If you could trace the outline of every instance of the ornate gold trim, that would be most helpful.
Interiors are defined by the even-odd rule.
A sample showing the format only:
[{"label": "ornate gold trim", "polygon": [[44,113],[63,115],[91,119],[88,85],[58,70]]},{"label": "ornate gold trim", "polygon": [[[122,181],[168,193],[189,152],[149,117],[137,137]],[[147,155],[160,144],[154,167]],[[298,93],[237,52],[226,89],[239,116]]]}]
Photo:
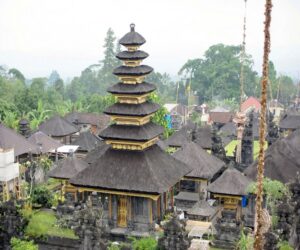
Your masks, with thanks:
[{"label": "ornate gold trim", "polygon": [[151,146],[158,141],[158,139],[160,138],[156,137],[146,142],[135,141],[115,140],[112,139],[104,141],[108,144],[112,145],[113,150],[114,149],[133,150],[143,150]]},{"label": "ornate gold trim", "polygon": [[131,116],[119,116],[111,115],[111,120],[117,124],[120,125],[133,125],[140,126],[145,124],[149,122],[150,122],[151,116],[153,115],[143,116],[145,117]]}]

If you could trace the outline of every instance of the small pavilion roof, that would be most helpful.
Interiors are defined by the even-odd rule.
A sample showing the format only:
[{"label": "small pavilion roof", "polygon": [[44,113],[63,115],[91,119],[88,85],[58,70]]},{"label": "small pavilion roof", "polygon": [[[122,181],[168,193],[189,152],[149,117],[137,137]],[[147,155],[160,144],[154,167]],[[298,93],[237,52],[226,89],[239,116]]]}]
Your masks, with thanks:
[{"label": "small pavilion roof", "polygon": [[81,134],[72,142],[73,145],[77,145],[79,146],[79,150],[88,152],[92,150],[98,146],[99,145],[104,144],[104,142],[97,136],[93,134],[89,131],[86,131],[86,132],[79,133]]},{"label": "small pavilion roof", "polygon": [[78,132],[78,128],[71,123],[69,122],[65,119],[57,115],[52,117],[51,118],[46,120],[42,123],[39,126],[39,131],[41,131],[45,133],[46,135],[51,136],[59,137],[64,136],[70,135],[75,133]]},{"label": "small pavilion roof", "polygon": [[31,152],[35,152],[37,149],[36,145],[30,142],[24,137],[12,129],[5,127],[0,121],[0,148],[5,149],[9,149],[13,148],[15,157],[23,154]]},{"label": "small pavilion roof", "polygon": [[126,86],[126,85],[122,83],[118,83],[108,88],[107,92],[114,94],[126,94],[139,95],[148,93],[153,92],[156,88],[154,84],[144,82],[139,84],[134,84]]},{"label": "small pavilion roof", "polygon": [[139,46],[145,43],[146,41],[144,37],[139,34],[139,33],[135,31],[135,25],[133,24],[131,24],[130,27],[131,28],[130,32],[126,33],[119,41],[120,44],[126,46]]},{"label": "small pavilion roof", "polygon": [[[297,129],[287,137],[278,139],[266,150],[265,155],[265,166],[264,175],[269,178],[278,180],[284,183],[286,183],[292,180],[300,170],[300,129]],[[250,178],[254,180],[257,174],[257,160],[251,165],[245,169],[244,173]]]},{"label": "small pavilion roof", "polygon": [[186,143],[187,143],[191,141],[191,136],[186,127],[184,127],[177,131],[172,135],[165,141],[165,144],[170,147],[181,147]]},{"label": "small pavilion roof", "polygon": [[98,135],[102,138],[105,139],[115,139],[126,140],[143,141],[150,140],[158,136],[163,133],[164,129],[160,126],[152,122],[147,123],[141,126],[129,125],[120,125],[114,124],[101,131],[102,132]]},{"label": "small pavilion roof", "polygon": [[211,126],[207,125],[208,126],[198,127],[195,133],[195,137],[194,142],[201,146],[204,149],[211,149],[212,147],[212,137]]},{"label": "small pavilion roof", "polygon": [[205,151],[202,147],[197,144],[193,142],[188,142],[182,146],[179,150],[175,152],[172,156],[181,161],[192,168],[193,170],[185,176],[196,178],[206,179],[210,180],[219,172],[225,167],[225,163],[216,157],[212,155]]},{"label": "small pavilion roof", "polygon": [[221,176],[212,183],[208,185],[208,186],[207,190],[212,193],[219,194],[237,196],[242,196],[247,194],[247,191],[246,191],[248,187],[251,182],[251,180],[242,173],[239,171],[235,169],[230,167],[231,168],[226,169]]},{"label": "small pavilion roof", "polygon": [[111,148],[107,149],[100,158],[99,158],[87,168],[80,172],[73,178],[70,181],[73,185],[94,188],[101,188],[126,191],[130,192],[132,191],[146,193],[154,193],[159,194],[164,192],[174,185],[186,174],[191,171],[190,167],[177,160],[170,155],[161,150],[158,145],[154,145],[149,148],[142,151],[115,150]]},{"label": "small pavilion roof", "polygon": [[200,199],[199,193],[195,192],[188,192],[182,191],[178,193],[174,198],[177,200],[196,201],[199,201]]},{"label": "small pavilion roof", "polygon": [[196,203],[193,207],[188,210],[187,213],[189,215],[201,216],[210,217],[214,215],[217,211],[217,207],[210,206],[210,204],[205,200],[200,200],[200,201]]},{"label": "small pavilion roof", "polygon": [[160,107],[158,104],[147,101],[141,104],[132,104],[116,103],[109,107],[103,112],[110,115],[119,115],[138,116],[144,116],[149,115],[157,111]]},{"label": "small pavilion roof", "polygon": [[215,123],[225,124],[232,121],[234,114],[231,112],[225,111],[227,112],[209,112],[209,120]]},{"label": "small pavilion roof", "polygon": [[49,171],[48,176],[52,178],[65,179],[69,179],[71,178],[81,171],[85,169],[88,165],[88,163],[83,160],[76,158],[74,154],[73,156],[68,157],[60,160],[59,162],[58,160],[57,166],[53,169]]},{"label": "small pavilion roof", "polygon": [[288,114],[285,114],[281,121],[279,123],[279,128],[284,129],[296,129],[300,128],[300,114],[298,113],[292,113]]},{"label": "small pavilion roof", "polygon": [[220,130],[221,134],[225,136],[236,136],[237,132],[237,130],[236,126],[234,122],[229,122],[225,124],[220,128]]},{"label": "small pavilion roof", "polygon": [[48,136],[44,133],[40,131],[37,131],[28,138],[28,141],[36,145],[37,149],[37,153],[45,153],[53,151],[62,146],[63,146],[63,144],[56,140],[55,140]]}]

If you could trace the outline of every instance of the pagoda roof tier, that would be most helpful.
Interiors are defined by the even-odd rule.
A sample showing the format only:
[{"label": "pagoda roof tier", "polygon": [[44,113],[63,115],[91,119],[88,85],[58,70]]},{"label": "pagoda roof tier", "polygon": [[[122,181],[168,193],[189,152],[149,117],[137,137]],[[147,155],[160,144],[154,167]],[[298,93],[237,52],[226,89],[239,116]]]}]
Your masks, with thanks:
[{"label": "pagoda roof tier", "polygon": [[117,115],[136,116],[145,116],[153,113],[157,111],[160,107],[158,104],[147,101],[146,102],[139,104],[130,104],[116,103],[105,110],[104,113],[110,115]]},{"label": "pagoda roof tier", "polygon": [[135,32],[135,26],[136,25],[132,24],[130,26],[131,29],[130,32],[129,32],[122,37],[119,41],[120,44],[126,46],[139,46],[145,43],[146,41],[144,37],[139,34],[140,33]]},{"label": "pagoda roof tier", "polygon": [[137,51],[124,51],[120,52],[116,55],[116,59],[117,58],[121,60],[142,60],[148,57],[149,55],[149,54],[145,52],[140,50],[135,50]]},{"label": "pagoda roof tier", "polygon": [[107,149],[105,153],[95,162],[71,179],[70,183],[74,185],[89,188],[101,189],[120,190],[125,191],[158,194],[165,192],[175,185],[184,175],[191,171],[190,167],[177,160],[170,155],[166,153],[156,145],[155,145],[145,150],[139,151],[115,150],[111,148]]},{"label": "pagoda roof tier", "polygon": [[114,124],[103,130],[100,132],[99,136],[104,139],[126,140],[139,141],[147,141],[152,139],[158,136],[163,133],[163,127],[160,126],[151,122],[141,126],[127,125],[120,125]]},{"label": "pagoda roof tier", "polygon": [[108,92],[114,94],[128,94],[137,95],[149,93],[154,91],[155,89],[156,91],[156,87],[154,84],[143,82],[144,83],[134,84],[128,84],[118,83],[112,86],[107,89]]},{"label": "pagoda roof tier", "polygon": [[153,70],[153,68],[149,66],[145,65],[141,65],[133,67],[129,66],[123,66],[125,65],[121,66],[120,66],[114,69],[113,74],[114,74],[118,76],[141,76],[146,75],[152,72]]}]

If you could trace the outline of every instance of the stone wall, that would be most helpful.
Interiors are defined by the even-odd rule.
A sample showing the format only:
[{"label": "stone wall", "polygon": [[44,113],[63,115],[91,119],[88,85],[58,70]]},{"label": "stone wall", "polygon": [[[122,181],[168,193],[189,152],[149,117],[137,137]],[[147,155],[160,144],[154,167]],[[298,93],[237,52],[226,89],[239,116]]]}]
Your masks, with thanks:
[{"label": "stone wall", "polygon": [[50,237],[50,236],[45,240],[36,241],[39,247],[39,250],[79,250],[81,245],[79,240],[66,238],[54,237]]}]

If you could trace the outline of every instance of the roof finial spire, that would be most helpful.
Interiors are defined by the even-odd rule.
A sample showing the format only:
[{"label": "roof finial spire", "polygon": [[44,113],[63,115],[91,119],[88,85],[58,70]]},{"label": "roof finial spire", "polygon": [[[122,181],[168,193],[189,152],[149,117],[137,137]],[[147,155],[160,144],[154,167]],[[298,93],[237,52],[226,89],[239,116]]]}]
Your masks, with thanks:
[{"label": "roof finial spire", "polygon": [[131,32],[134,32],[135,30],[135,25],[136,24],[132,23],[130,25]]}]

